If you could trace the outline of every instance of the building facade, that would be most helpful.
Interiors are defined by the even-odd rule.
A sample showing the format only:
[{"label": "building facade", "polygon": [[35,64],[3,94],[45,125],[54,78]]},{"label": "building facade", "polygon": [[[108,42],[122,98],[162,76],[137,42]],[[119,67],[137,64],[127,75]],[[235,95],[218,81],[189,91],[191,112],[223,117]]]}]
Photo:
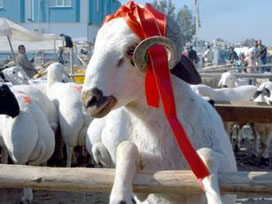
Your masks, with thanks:
[{"label": "building facade", "polygon": [[29,29],[41,33],[56,33],[58,34],[63,33],[69,35],[76,40],[86,40],[93,42],[100,26],[106,16],[116,11],[121,5],[118,0],[0,0],[0,17],[4,17]]}]

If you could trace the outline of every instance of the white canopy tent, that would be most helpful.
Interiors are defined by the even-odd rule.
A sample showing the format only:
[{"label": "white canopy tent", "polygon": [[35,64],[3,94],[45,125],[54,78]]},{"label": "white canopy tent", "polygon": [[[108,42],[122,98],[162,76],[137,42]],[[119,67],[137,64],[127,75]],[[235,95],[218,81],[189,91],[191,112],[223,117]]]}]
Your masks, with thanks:
[{"label": "white canopy tent", "polygon": [[55,50],[57,46],[58,47],[63,45],[62,41],[63,39],[57,35],[55,34],[38,34],[28,30],[25,28],[5,18],[0,18],[0,41],[1,45],[0,47],[0,51],[6,51],[9,46],[13,54],[15,61],[15,54],[12,45],[17,45],[22,44],[26,45],[28,50],[39,50],[43,49],[44,50],[48,49]]}]

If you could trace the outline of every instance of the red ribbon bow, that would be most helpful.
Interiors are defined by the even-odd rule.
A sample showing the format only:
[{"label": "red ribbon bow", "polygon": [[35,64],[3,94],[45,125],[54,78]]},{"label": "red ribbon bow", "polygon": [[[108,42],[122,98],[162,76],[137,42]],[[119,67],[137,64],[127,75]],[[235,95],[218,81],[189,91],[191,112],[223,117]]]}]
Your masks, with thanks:
[{"label": "red ribbon bow", "polygon": [[[175,137],[178,145],[193,172],[199,181],[211,174],[192,146],[185,132],[176,115],[176,108],[173,90],[171,82],[166,49],[162,45],[151,46],[148,52],[148,61],[145,85],[146,97],[148,105],[158,108],[159,106],[159,98],[162,99],[164,109],[168,122]],[[132,1],[130,1],[118,9],[115,14],[106,17],[104,23],[119,17],[123,17],[132,31],[142,40],[148,37],[155,36],[166,36],[166,18],[164,14],[154,9],[149,3],[144,8],[136,4]]]}]

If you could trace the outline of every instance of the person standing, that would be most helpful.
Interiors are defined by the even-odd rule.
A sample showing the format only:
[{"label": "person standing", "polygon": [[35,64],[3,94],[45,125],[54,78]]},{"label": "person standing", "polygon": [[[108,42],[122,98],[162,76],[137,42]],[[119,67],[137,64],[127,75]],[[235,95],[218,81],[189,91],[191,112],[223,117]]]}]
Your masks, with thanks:
[{"label": "person standing", "polygon": [[230,47],[230,49],[229,62],[232,64],[234,64],[237,60],[238,62],[239,58],[236,52],[233,47]]},{"label": "person standing", "polygon": [[267,50],[266,46],[263,45],[261,40],[259,40],[258,44],[259,54],[260,62],[264,65],[265,65],[267,61],[266,62]]},{"label": "person standing", "polygon": [[26,50],[24,45],[19,45],[18,48],[18,54],[16,58],[16,62],[18,66],[22,67],[28,76],[30,78],[31,78],[37,73],[38,73],[31,61],[29,60],[26,54]]},{"label": "person standing", "polygon": [[191,59],[194,64],[195,64],[196,66],[199,61],[199,57],[198,59],[197,52],[192,48],[194,47],[190,46],[188,47],[188,51],[187,55],[189,58],[190,59]]},{"label": "person standing", "polygon": [[258,66],[258,64],[257,60],[255,56],[255,53],[253,49],[251,49],[248,55],[245,59],[244,62],[244,66],[249,68],[246,68],[247,73],[256,73],[256,66]]},{"label": "person standing", "polygon": [[212,65],[214,57],[214,54],[211,47],[208,45],[207,48],[208,49],[204,52],[203,57],[203,59],[202,57],[205,66],[209,66]]}]

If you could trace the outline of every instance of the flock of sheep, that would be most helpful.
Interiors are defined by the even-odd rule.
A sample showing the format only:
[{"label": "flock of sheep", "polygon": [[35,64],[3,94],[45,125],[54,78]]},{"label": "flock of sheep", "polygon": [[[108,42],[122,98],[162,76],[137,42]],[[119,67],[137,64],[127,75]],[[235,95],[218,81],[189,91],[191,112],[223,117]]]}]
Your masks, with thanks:
[{"label": "flock of sheep", "polygon": [[[272,89],[272,82],[268,81],[261,84],[258,87],[254,85],[248,85],[250,80],[242,80],[237,78],[233,73],[229,72],[224,72],[221,77],[218,84],[219,88],[214,89],[206,85],[193,85],[192,87],[195,92],[201,96],[206,97],[215,101],[245,101],[262,102],[271,105],[272,99],[271,93]],[[269,124],[252,123],[248,123],[252,131],[254,139],[254,149],[253,156],[260,158],[260,165],[269,165],[269,146],[272,134],[272,126]],[[233,128],[238,128],[237,138],[233,140],[234,144],[234,150],[237,151],[239,150],[240,143],[243,138],[242,131],[242,127],[247,124],[237,124],[230,122],[223,123],[227,132],[232,138]]]},{"label": "flock of sheep", "polygon": [[[47,69],[47,83],[36,83],[28,79],[19,67],[10,68],[3,71],[3,78],[10,81],[13,85],[2,82],[0,89],[0,129],[1,163],[7,163],[8,154],[15,164],[30,165],[45,165],[54,152],[56,144],[56,139],[60,133],[66,148],[66,164],[69,168],[74,157],[73,148],[77,146],[85,146],[96,162],[106,167],[116,167],[116,173],[114,183],[110,197],[110,204],[155,203],[207,203],[212,204],[235,203],[236,195],[220,195],[217,172],[236,172],[237,168],[232,146],[228,135],[225,130],[230,131],[231,124],[224,124],[215,109],[203,98],[208,97],[214,100],[251,100],[272,103],[272,82],[266,82],[258,87],[247,85],[240,86],[242,82],[237,79],[230,73],[223,73],[219,86],[228,88],[214,89],[205,85],[189,85],[185,80],[189,82],[198,76],[197,72],[185,71],[187,79],[182,80],[176,76],[171,76],[176,101],[177,113],[178,118],[184,128],[191,143],[211,174],[202,180],[205,195],[192,194],[176,195],[160,193],[147,195],[143,194],[135,195],[132,186],[134,177],[137,170],[146,170],[150,171],[190,169],[181,153],[171,132],[162,107],[157,109],[148,106],[145,97],[145,74],[136,69],[131,56],[127,51],[140,42],[139,38],[133,33],[122,18],[117,18],[103,25],[98,33],[93,55],[88,65],[83,88],[75,83],[67,82],[67,74],[63,66],[58,63],[51,64]],[[256,153],[265,160],[269,159],[268,150],[272,126],[263,124],[253,124],[256,134]],[[29,203],[33,200],[32,190],[26,187],[21,203]],[[258,136],[262,144],[259,150]]]},{"label": "flock of sheep", "polygon": [[[15,164],[27,165],[46,165],[46,163],[51,157],[55,149],[55,141],[59,135],[59,131],[66,148],[66,165],[70,167],[73,156],[73,148],[77,146],[83,146],[85,143],[85,138],[88,127],[91,121],[91,117],[84,113],[82,109],[82,105],[80,100],[81,86],[74,83],[64,83],[62,79],[67,79],[67,74],[62,64],[54,63],[49,66],[47,70],[47,83],[36,83],[28,79],[23,70],[19,67],[15,67],[9,68],[3,71],[4,80],[11,79],[12,85],[3,83],[1,87],[1,100],[8,103],[0,107],[4,112],[10,104],[11,99],[9,100],[10,94],[6,94],[10,91],[14,94],[19,106],[19,112],[11,114],[11,118],[6,115],[0,115],[1,133],[0,142],[2,151],[1,154],[1,163],[8,163],[8,154]],[[25,189],[22,203],[29,203],[32,199],[32,193],[31,189]],[[23,82],[26,84],[21,84]]]}]

